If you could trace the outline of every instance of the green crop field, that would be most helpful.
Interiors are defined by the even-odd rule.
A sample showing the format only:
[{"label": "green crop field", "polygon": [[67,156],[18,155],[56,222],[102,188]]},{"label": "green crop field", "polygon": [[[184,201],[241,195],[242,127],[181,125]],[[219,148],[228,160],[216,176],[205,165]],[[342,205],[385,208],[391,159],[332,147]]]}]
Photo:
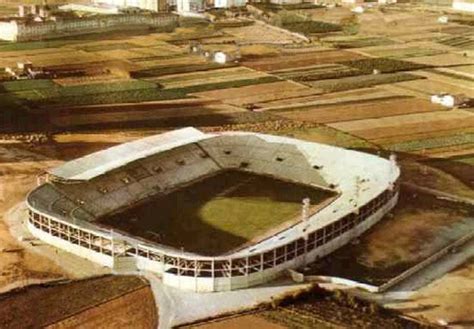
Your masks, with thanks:
[{"label": "green crop field", "polygon": [[457,134],[449,136],[438,137],[418,140],[417,139],[398,143],[392,144],[386,148],[394,151],[403,152],[410,152],[425,149],[432,149],[437,148],[454,146],[474,143],[474,134],[470,133],[465,134]]},{"label": "green crop field", "polygon": [[81,42],[77,41],[65,39],[59,39],[57,40],[37,41],[25,42],[21,42],[0,44],[0,52],[21,51],[30,50],[34,50],[50,48],[57,48],[62,47],[67,45],[71,45]]},{"label": "green crop field", "polygon": [[390,58],[396,59],[397,58],[406,58],[427,56],[431,56],[443,54],[448,52],[442,50],[436,49],[425,48],[415,47],[404,47],[406,48],[394,49],[390,48],[384,49],[371,50],[365,51],[369,54],[374,56]]},{"label": "green crop field", "polygon": [[421,69],[429,67],[426,65],[388,58],[366,58],[368,59],[363,59],[341,62],[340,64],[346,65],[360,70],[368,74],[372,73],[374,69],[384,73],[390,73],[402,71],[407,71]]},{"label": "green crop field", "polygon": [[312,82],[305,82],[313,87],[324,90],[326,92],[331,92],[342,91],[361,88],[365,88],[383,84],[388,84],[398,82],[420,79],[420,77],[412,74],[404,73],[391,73],[385,74],[366,75],[336,79],[323,80]]},{"label": "green crop field", "polygon": [[449,46],[456,47],[464,49],[474,49],[474,40],[471,39],[467,37],[461,36],[455,36],[451,37],[444,37],[437,40],[438,43]]},{"label": "green crop field", "polygon": [[300,215],[302,198],[309,197],[314,205],[330,196],[329,192],[253,174],[235,171],[226,171],[196,183],[191,186],[166,195],[145,205],[100,221],[103,223],[145,238],[189,251],[210,255],[217,255],[238,247],[247,242],[263,235],[283,223],[297,219]]},{"label": "green crop field", "polygon": [[314,81],[326,79],[334,79],[346,77],[359,75],[364,74],[360,70],[338,64],[323,64],[307,68],[290,70],[284,70],[280,72],[277,71],[272,73],[280,77],[285,79],[289,79],[297,81]]},{"label": "green crop field", "polygon": [[380,37],[364,37],[356,36],[358,37],[350,36],[345,36],[343,37],[322,38],[322,42],[325,44],[328,44],[336,48],[340,49],[361,48],[366,47],[377,46],[390,45],[396,43],[388,38]]}]

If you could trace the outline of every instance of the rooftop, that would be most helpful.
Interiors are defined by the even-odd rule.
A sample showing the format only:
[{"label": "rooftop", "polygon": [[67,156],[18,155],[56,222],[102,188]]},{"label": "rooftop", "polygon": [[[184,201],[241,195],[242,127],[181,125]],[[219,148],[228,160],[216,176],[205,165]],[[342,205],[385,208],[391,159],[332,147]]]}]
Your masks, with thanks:
[{"label": "rooftop", "polygon": [[66,163],[61,166],[52,169],[47,172],[60,179],[69,180],[89,180],[134,161],[160,152],[204,139],[206,135],[195,128],[185,128],[152,136],[106,149]]}]

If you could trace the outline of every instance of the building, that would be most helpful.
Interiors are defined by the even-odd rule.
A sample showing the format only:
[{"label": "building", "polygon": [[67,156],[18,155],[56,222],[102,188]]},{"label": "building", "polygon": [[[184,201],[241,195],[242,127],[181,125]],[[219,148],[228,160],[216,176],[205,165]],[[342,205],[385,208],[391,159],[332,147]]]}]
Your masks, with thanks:
[{"label": "building", "polygon": [[431,95],[431,102],[435,104],[439,104],[446,107],[453,107],[462,105],[468,101],[468,99],[463,95],[454,95],[443,93],[435,95]]},{"label": "building", "polygon": [[176,0],[176,9],[179,14],[188,15],[194,16],[193,15],[193,14],[202,12],[206,9],[206,4],[204,0]]},{"label": "building", "polygon": [[177,25],[177,18],[174,14],[146,13],[127,14],[123,13],[115,15],[97,15],[79,18],[73,17],[57,18],[53,17],[43,20],[19,19],[15,19],[7,21],[0,21],[0,40],[15,41],[24,41],[45,39],[92,33],[102,33],[106,31],[134,29],[154,28],[158,28],[168,29]]},{"label": "building", "polygon": [[456,10],[468,12],[474,12],[474,0],[453,0],[452,7],[455,11]]},{"label": "building", "polygon": [[214,7],[217,8],[225,8],[238,7],[242,7],[246,5],[247,1],[245,0],[215,0],[214,3]]},{"label": "building", "polygon": [[38,79],[51,78],[52,74],[40,68],[34,68],[32,63],[28,61],[24,62],[17,62],[17,68],[11,67],[6,67],[5,72],[9,75],[11,79],[17,80],[28,79]]},{"label": "building", "polygon": [[114,15],[120,13],[119,7],[102,3],[88,4],[80,4],[70,3],[65,5],[59,6],[59,9],[63,11],[76,11],[96,14],[109,15]]},{"label": "building", "polygon": [[342,0],[341,4],[342,3],[344,5],[348,5],[363,4],[364,2],[364,0]]},{"label": "building", "polygon": [[[286,270],[298,268],[330,253],[364,233],[394,207],[398,199],[398,180],[400,172],[394,157],[387,159],[351,150],[284,137],[244,132],[228,132],[208,135],[193,128],[184,128],[113,147],[64,164],[47,172],[40,185],[27,196],[28,213],[27,227],[34,236],[54,246],[113,269],[117,272],[150,271],[161,276],[164,284],[178,288],[200,292],[226,291],[262,284],[284,274]],[[115,230],[97,222],[109,214],[117,214],[123,219],[119,209],[126,209],[180,189],[189,189],[190,184],[225,170],[277,178],[288,182],[320,189],[332,194],[331,198],[310,213],[303,208],[302,216],[290,225],[278,230],[270,229],[264,237],[215,256],[205,255],[162,243],[160,236],[145,239],[123,230]]]},{"label": "building", "polygon": [[121,8],[131,7],[136,8],[158,12],[162,12],[167,11],[167,0],[94,0],[94,4],[103,5],[115,6]]}]

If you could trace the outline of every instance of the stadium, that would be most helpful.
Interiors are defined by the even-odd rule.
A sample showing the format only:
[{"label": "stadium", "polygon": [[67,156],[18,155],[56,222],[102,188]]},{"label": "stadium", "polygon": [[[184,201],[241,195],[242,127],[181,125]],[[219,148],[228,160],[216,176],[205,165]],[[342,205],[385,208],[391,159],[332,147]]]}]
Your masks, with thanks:
[{"label": "stadium", "polygon": [[200,292],[225,291],[249,287],[267,282],[281,275],[288,269],[297,269],[326,255],[356,238],[376,223],[395,206],[398,199],[398,180],[400,171],[393,156],[388,160],[377,156],[327,145],[303,141],[286,137],[243,132],[205,133],[193,128],[184,128],[116,146],[66,163],[50,170],[43,176],[41,184],[27,196],[27,204],[29,211],[28,228],[34,236],[51,245],[112,269],[118,273],[149,271],[159,275],[165,285]]}]

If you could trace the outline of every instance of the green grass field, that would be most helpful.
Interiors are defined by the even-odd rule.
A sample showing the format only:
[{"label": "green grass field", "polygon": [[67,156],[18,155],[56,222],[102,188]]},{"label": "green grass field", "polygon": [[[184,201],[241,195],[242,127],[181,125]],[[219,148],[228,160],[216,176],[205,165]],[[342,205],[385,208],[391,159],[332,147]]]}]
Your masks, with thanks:
[{"label": "green grass field", "polygon": [[461,145],[474,143],[474,133],[461,133],[448,136],[437,137],[433,137],[425,139],[416,139],[408,141],[392,144],[386,147],[392,151],[403,152],[411,152],[420,150],[425,149],[431,149]]},{"label": "green grass field", "polygon": [[196,183],[191,186],[166,195],[137,208],[103,219],[102,223],[150,240],[193,252],[209,255],[217,255],[236,248],[253,239],[262,238],[271,230],[288,221],[295,221],[300,216],[302,199],[309,196],[313,204],[317,204],[329,197],[330,193],[306,186],[286,182],[267,177],[236,171],[225,171]]}]

